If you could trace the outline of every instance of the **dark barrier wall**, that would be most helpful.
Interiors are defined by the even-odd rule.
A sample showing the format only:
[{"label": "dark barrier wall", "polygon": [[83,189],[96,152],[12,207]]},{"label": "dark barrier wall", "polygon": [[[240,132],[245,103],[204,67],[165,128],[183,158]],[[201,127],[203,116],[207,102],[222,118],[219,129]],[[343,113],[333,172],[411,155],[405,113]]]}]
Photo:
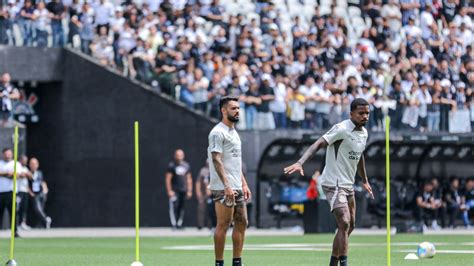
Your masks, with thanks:
[{"label": "dark barrier wall", "polygon": [[[14,142],[14,128],[8,128],[0,127],[0,151],[4,151],[2,150],[6,148],[12,148],[13,150]],[[25,153],[26,147],[26,132],[25,128],[20,125],[19,127],[18,144],[18,156],[19,156]]]},{"label": "dark barrier wall", "polygon": [[[63,73],[62,82],[40,83],[34,91],[38,94],[40,100],[36,108],[41,121],[28,127],[28,151],[30,155],[38,157],[49,184],[51,193],[48,199],[47,212],[53,219],[54,227],[89,226],[134,226],[134,166],[133,121],[140,120],[141,222],[142,226],[169,226],[168,203],[164,180],[165,170],[176,148],[183,148],[186,154],[186,159],[191,165],[194,178],[206,160],[207,136],[214,123],[206,118],[174,103],[169,100],[70,51],[65,50],[62,57]],[[195,225],[196,210],[193,201],[189,201],[185,225]]]},{"label": "dark barrier wall", "polygon": [[7,72],[11,73],[14,80],[17,81],[41,81],[45,82],[58,81],[62,80],[63,72],[64,68],[62,62],[64,51],[58,48],[9,47],[0,45],[0,73]]}]

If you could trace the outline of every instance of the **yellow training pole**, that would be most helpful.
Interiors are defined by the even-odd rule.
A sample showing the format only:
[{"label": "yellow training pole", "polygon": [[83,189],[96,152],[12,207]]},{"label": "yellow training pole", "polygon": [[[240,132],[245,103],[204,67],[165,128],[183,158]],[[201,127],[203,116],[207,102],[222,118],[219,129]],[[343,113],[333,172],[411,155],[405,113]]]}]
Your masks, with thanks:
[{"label": "yellow training pole", "polygon": [[14,161],[13,182],[12,204],[12,208],[11,231],[10,254],[10,258],[9,256],[10,261],[12,261],[14,257],[15,232],[16,216],[16,201],[17,179],[17,170],[18,148],[18,126],[15,126],[14,131]]},{"label": "yellow training pole", "polygon": [[135,121],[134,125],[135,139],[135,219],[136,241],[136,251],[135,262],[131,265],[143,265],[140,263],[139,240],[139,205],[140,207],[139,200],[139,125],[138,121]]},{"label": "yellow training pole", "polygon": [[390,266],[391,258],[391,239],[390,224],[391,226],[390,219],[390,117],[386,115],[386,213],[387,235],[387,265]]}]

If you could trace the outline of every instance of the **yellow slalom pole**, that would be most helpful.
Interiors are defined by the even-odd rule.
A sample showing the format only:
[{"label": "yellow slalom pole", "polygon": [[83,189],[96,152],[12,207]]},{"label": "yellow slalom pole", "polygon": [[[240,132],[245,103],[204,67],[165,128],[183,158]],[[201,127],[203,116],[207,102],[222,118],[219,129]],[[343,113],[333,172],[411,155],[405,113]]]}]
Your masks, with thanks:
[{"label": "yellow slalom pole", "polygon": [[386,213],[387,235],[387,265],[390,266],[391,264],[391,234],[390,229],[391,225],[390,218],[390,167],[390,118],[387,114],[386,119],[386,173]]},{"label": "yellow slalom pole", "polygon": [[135,214],[136,246],[136,253],[135,262],[140,262],[139,241],[139,205],[140,207],[139,200],[139,125],[138,121],[135,121],[134,125],[135,139]]},{"label": "yellow slalom pole", "polygon": [[14,161],[13,182],[12,204],[12,208],[11,231],[10,254],[10,258],[9,256],[10,261],[12,261],[14,257],[15,232],[16,216],[16,202],[17,180],[17,170],[18,148],[18,126],[15,126],[14,131]]}]

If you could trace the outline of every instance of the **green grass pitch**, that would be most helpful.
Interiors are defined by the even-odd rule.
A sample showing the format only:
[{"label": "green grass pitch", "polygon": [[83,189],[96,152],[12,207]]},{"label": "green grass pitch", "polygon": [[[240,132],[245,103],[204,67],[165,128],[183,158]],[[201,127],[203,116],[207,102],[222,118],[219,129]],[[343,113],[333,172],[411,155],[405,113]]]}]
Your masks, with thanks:
[{"label": "green grass pitch", "polygon": [[[22,238],[16,240],[15,259],[21,266],[90,265],[130,265],[134,258],[134,238]],[[328,265],[332,240],[332,235],[326,234],[299,236],[273,236],[260,237],[252,236],[247,238],[243,257],[245,266],[263,265]],[[458,236],[443,235],[439,236],[408,234],[392,236],[392,265],[473,265],[474,257],[474,234]],[[141,242],[141,260],[145,266],[178,265],[213,265],[212,236],[207,237],[142,237]],[[386,257],[385,236],[352,236],[350,240],[349,261],[350,265],[386,265]],[[416,252],[417,244],[423,241],[429,241],[434,243],[439,252],[434,258],[412,261],[403,260],[408,251]],[[0,264],[5,264],[9,253],[9,239],[0,239]],[[230,250],[231,240],[229,237],[226,244],[229,245],[225,254],[226,265],[231,265],[232,254]]]}]

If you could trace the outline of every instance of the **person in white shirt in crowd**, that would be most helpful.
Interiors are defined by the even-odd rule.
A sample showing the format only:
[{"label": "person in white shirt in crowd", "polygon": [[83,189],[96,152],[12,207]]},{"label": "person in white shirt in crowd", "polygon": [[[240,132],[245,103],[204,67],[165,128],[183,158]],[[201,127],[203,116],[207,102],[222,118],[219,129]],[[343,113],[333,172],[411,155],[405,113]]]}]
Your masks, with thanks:
[{"label": "person in white shirt in crowd", "polygon": [[108,1],[110,0],[96,0],[93,6],[93,8],[95,15],[95,23],[97,31],[98,32],[101,27],[105,27],[107,30],[107,34],[110,28],[110,19],[114,14],[114,8],[113,4]]},{"label": "person in white shirt in crowd", "polygon": [[428,105],[432,104],[432,98],[430,93],[428,89],[428,85],[426,81],[422,79],[418,83],[420,87],[418,90],[417,95],[418,100],[420,105],[419,106],[419,121],[418,125],[421,132],[425,132],[427,130],[428,124],[427,112],[428,110]]},{"label": "person in white shirt in crowd", "polygon": [[329,115],[334,99],[330,89],[331,84],[329,83],[325,83],[324,88],[323,90],[319,90],[315,98],[317,103],[316,108],[316,127],[319,129],[327,129],[329,126]]},{"label": "person in white shirt in crowd", "polygon": [[273,89],[275,97],[275,99],[270,102],[270,109],[273,114],[275,121],[275,128],[286,128],[287,124],[286,109],[286,101],[288,90],[283,76],[277,73],[275,82],[276,84]]},{"label": "person in white shirt in crowd", "polygon": [[424,10],[421,12],[420,17],[420,26],[422,33],[422,38],[425,40],[429,38],[431,34],[431,33],[430,29],[432,24],[436,22],[431,12],[431,5],[427,4],[426,3]]},{"label": "person in white shirt in crowd", "polygon": [[94,41],[91,43],[90,47],[93,57],[97,59],[102,65],[107,66],[113,66],[114,64],[114,53],[112,45],[112,41],[108,35],[107,36],[106,28],[102,27],[98,36],[96,36]]},{"label": "person in white shirt in crowd", "polygon": [[189,90],[193,93],[195,109],[199,110],[205,113],[206,112],[208,111],[208,105],[209,95],[208,90],[210,82],[208,78],[203,75],[203,73],[202,69],[198,68],[194,69],[193,82],[190,83]]},{"label": "person in white shirt in crowd", "polygon": [[50,29],[51,25],[50,17],[49,12],[46,8],[44,2],[39,2],[37,5],[36,9],[33,13],[34,26],[35,30],[35,39],[37,47],[47,47],[48,45],[48,30]]},{"label": "person in white shirt in crowd", "polygon": [[114,32],[120,32],[123,28],[124,23],[125,25],[126,20],[123,16],[123,9],[121,6],[117,6],[116,8],[115,6],[115,12],[113,17],[109,19],[109,25],[110,29]]},{"label": "person in white shirt in crowd", "polygon": [[[79,28],[81,43],[81,51],[86,54],[90,55],[91,51],[90,46],[95,36],[94,23],[94,10],[90,7],[89,3],[85,2],[82,7],[82,12],[78,14]],[[109,27],[105,25],[101,27]]]},{"label": "person in white shirt in crowd", "polygon": [[302,85],[299,86],[298,90],[305,98],[305,118],[302,127],[306,129],[311,129],[315,127],[317,123],[317,115],[316,110],[319,103],[316,102],[317,96],[321,91],[322,89],[317,86],[313,77],[312,76],[308,76]]}]

